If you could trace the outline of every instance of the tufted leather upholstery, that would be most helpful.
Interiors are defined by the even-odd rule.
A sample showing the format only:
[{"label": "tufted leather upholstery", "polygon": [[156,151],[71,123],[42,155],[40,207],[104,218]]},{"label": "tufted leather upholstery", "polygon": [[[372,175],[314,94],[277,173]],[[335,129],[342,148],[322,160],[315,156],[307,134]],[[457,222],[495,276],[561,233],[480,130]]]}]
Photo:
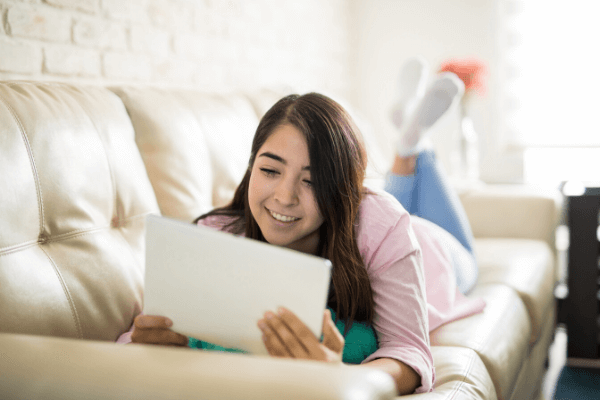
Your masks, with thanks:
[{"label": "tufted leather upholstery", "polygon": [[[188,91],[133,87],[98,88],[54,83],[0,82],[0,332],[0,372],[0,387],[9,387],[32,398],[74,398],[92,382],[76,371],[95,371],[109,382],[100,398],[118,398],[133,388],[148,375],[156,392],[226,398],[228,393],[245,393],[245,397],[304,398],[346,398],[350,386],[372,398],[391,398],[388,382],[375,382],[352,372],[319,366],[318,372],[323,379],[307,383],[312,370],[307,364],[282,361],[275,364],[260,358],[210,354],[131,346],[6,334],[15,333],[113,341],[142,309],[144,218],[148,213],[159,213],[187,221],[228,201],[247,167],[251,140],[259,118],[279,96],[270,90],[249,96],[240,94],[219,95]],[[474,231],[480,278],[472,296],[482,296],[489,303],[484,313],[442,326],[430,335],[437,376],[435,393],[417,395],[422,399],[530,399],[538,393],[547,350],[552,337],[555,306],[552,295],[556,275],[551,241],[558,208],[554,197],[505,187],[486,187],[461,193],[461,197]],[[31,390],[31,376],[37,376],[45,390]],[[232,377],[224,371],[237,367],[243,376]],[[377,150],[372,135],[366,135],[367,147]],[[46,357],[44,363],[36,363],[36,354]],[[164,360],[169,360],[169,372],[164,371]],[[256,383],[243,378],[250,373]]]},{"label": "tufted leather upholstery", "polygon": [[134,132],[124,107],[117,97],[105,89],[75,87],[61,84],[1,83],[0,88],[0,192],[2,196],[0,215],[0,317],[3,331],[92,339],[113,340],[129,326],[133,317],[141,311],[144,261],[143,234],[145,214],[157,211],[157,204],[134,140]]}]

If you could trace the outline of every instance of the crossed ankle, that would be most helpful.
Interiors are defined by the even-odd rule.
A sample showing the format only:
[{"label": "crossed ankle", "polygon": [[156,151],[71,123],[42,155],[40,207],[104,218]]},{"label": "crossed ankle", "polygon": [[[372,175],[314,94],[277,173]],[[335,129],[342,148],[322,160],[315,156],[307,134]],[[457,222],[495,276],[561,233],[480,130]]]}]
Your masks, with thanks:
[{"label": "crossed ankle", "polygon": [[416,164],[417,155],[413,155],[405,156],[396,155],[391,170],[392,173],[397,175],[406,176],[414,175]]}]

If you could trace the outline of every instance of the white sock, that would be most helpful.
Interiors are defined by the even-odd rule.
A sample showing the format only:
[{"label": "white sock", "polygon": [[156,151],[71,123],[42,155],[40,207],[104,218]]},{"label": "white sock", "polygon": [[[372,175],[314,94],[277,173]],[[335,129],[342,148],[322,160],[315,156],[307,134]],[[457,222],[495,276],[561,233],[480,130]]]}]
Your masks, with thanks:
[{"label": "white sock", "polygon": [[464,92],[464,84],[454,73],[444,72],[433,82],[417,106],[409,122],[407,120],[406,129],[402,129],[402,134],[398,143],[397,151],[400,156],[407,156],[416,154],[421,150],[423,140],[430,128],[450,107],[455,100],[461,98]]},{"label": "white sock", "polygon": [[428,71],[428,63],[422,56],[417,56],[408,59],[403,65],[400,71],[398,86],[398,97],[396,103],[392,109],[392,121],[397,129],[401,129],[404,124],[409,118],[416,105],[425,93]]}]

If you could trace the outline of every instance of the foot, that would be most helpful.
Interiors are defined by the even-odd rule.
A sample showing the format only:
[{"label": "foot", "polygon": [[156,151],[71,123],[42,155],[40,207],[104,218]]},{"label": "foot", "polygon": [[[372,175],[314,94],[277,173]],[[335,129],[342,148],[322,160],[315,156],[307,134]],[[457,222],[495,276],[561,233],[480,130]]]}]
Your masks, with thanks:
[{"label": "foot", "polygon": [[464,92],[464,84],[454,73],[441,73],[429,88],[417,106],[400,139],[398,143],[397,151],[400,156],[408,156],[419,152],[425,142],[426,135],[430,127],[441,118],[451,106],[456,99],[460,99]]},{"label": "foot", "polygon": [[422,57],[419,56],[408,59],[402,66],[399,77],[398,88],[398,96],[397,101],[392,110],[392,121],[396,128],[400,129],[411,113],[418,102],[423,96],[425,92],[428,70],[428,66],[427,61]]}]

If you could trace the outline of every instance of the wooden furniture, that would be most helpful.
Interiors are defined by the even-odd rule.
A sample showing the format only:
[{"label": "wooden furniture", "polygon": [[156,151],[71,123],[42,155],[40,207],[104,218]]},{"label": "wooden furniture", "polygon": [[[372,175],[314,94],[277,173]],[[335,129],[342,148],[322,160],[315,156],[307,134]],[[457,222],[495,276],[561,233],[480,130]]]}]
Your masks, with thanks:
[{"label": "wooden furniture", "polygon": [[588,187],[581,196],[568,196],[567,201],[569,236],[568,267],[568,281],[569,295],[565,302],[566,311],[565,316],[568,331],[567,364],[575,366],[595,366],[600,367],[600,240],[600,188]]}]

